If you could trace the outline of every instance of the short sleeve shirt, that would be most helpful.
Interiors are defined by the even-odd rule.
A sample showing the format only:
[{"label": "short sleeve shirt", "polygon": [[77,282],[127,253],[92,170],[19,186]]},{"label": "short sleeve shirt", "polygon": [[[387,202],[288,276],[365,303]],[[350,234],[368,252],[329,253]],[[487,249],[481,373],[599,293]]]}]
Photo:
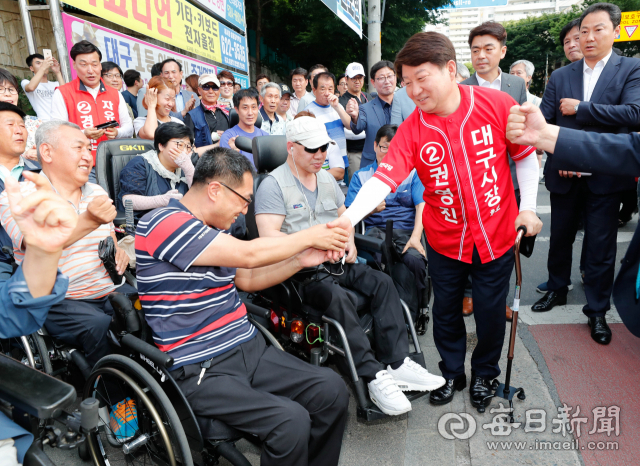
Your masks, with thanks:
[{"label": "short sleeve shirt", "polygon": [[245,306],[240,299],[235,284],[236,269],[216,266],[193,266],[194,262],[218,236],[225,233],[209,227],[197,218],[177,200],[172,199],[167,206],[150,212],[141,219],[137,226],[135,244],[137,267],[138,290],[145,318],[152,330],[154,342],[159,349],[175,357],[172,370],[187,364],[199,363],[226,352],[256,336],[256,329],[248,320]]},{"label": "short sleeve shirt", "polygon": [[484,88],[459,85],[461,100],[459,108],[448,117],[440,117],[417,110],[399,127],[396,135],[391,142],[388,154],[382,161],[374,176],[390,186],[393,193],[414,167],[425,189],[423,223],[430,246],[438,253],[470,264],[475,246],[483,264],[501,257],[514,243],[516,233],[513,225],[518,212],[507,156],[516,161],[532,154],[536,148],[510,143],[505,134],[509,110],[517,102],[506,93]]},{"label": "short sleeve shirt", "polygon": [[[114,290],[115,286],[104,266],[98,254],[99,243],[111,234],[114,228],[112,223],[102,225],[81,239],[64,249],[59,260],[59,270],[70,278],[66,298],[70,299],[97,299],[105,296]],[[12,240],[15,260],[19,265],[24,258],[25,251],[22,246],[23,236],[12,216],[9,207],[6,192],[0,198],[0,218],[2,225]],[[77,210],[79,214],[85,212],[89,203],[98,196],[107,196],[107,194],[98,184],[86,183],[82,188],[81,200]],[[20,182],[21,193],[24,197],[37,191],[35,184],[30,181]]]}]

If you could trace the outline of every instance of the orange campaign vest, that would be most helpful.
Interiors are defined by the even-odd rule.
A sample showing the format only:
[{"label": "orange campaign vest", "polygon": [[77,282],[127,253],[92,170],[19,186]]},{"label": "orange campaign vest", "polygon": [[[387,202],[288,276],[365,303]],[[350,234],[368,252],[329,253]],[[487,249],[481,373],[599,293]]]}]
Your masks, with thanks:
[{"label": "orange campaign vest", "polygon": [[[105,86],[102,80],[100,80],[100,89],[95,101],[79,77],[68,83],[58,87],[64,99],[70,123],[75,123],[83,129],[95,127],[97,125],[114,120],[119,121],[119,92],[113,88]],[[95,167],[96,155],[96,150],[99,143],[107,139],[106,134],[97,140],[91,140],[91,150]]]}]

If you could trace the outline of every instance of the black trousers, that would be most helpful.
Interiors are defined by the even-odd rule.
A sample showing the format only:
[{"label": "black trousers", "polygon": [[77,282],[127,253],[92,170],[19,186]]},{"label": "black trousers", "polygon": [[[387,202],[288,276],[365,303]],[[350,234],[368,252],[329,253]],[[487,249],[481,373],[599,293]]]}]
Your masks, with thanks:
[{"label": "black trousers", "polygon": [[[113,309],[109,300],[106,296],[100,299],[86,300],[78,300],[66,299],[56,305],[51,307],[44,325],[51,336],[68,344],[81,347],[88,361],[93,367],[98,360],[112,352],[107,336],[113,313]],[[115,290],[127,293],[138,292],[132,286],[125,284]]]},{"label": "black trousers", "polygon": [[330,466],[338,463],[346,420],[349,395],[343,380],[331,369],[318,367],[308,364],[289,354],[266,345],[263,336],[259,334],[251,340],[215,358],[198,386],[201,364],[193,364],[181,367],[171,372],[190,404],[196,416],[215,418],[241,431],[256,435],[263,443],[261,466]]},{"label": "black trousers", "polygon": [[[375,378],[378,371],[386,369],[386,364],[392,364],[403,360],[410,354],[406,326],[399,296],[391,278],[383,272],[377,271],[364,264],[337,264],[331,265],[325,264],[331,272],[338,275],[329,276],[319,281],[311,281],[302,286],[302,298],[304,303],[338,321],[344,328],[350,347],[358,375],[367,381]],[[369,340],[360,325],[355,302],[345,288],[355,290],[371,299],[371,313],[374,319],[375,354],[372,349]],[[309,279],[314,273],[300,273],[295,276],[297,280]]]},{"label": "black trousers", "polygon": [[467,277],[471,276],[472,291],[474,300],[474,318],[476,323],[477,343],[472,355],[471,366],[476,375],[488,379],[493,379],[500,374],[499,361],[504,340],[506,323],[505,310],[509,281],[514,265],[514,252],[512,248],[495,260],[482,265],[476,249],[474,248],[472,263],[469,264],[441,255],[427,244],[427,250],[430,272],[434,294],[433,317],[433,333],[436,346],[442,359],[439,364],[443,377],[450,379],[465,373],[464,364],[466,352],[466,339],[467,335],[462,310],[463,295]]},{"label": "black trousers", "polygon": [[610,308],[610,300],[614,279],[618,217],[620,202],[620,193],[604,194],[596,194],[591,191],[584,179],[578,179],[573,184],[569,192],[565,194],[551,193],[551,231],[548,261],[549,278],[548,289],[562,294],[567,292],[567,288],[570,282],[573,248],[579,216],[584,213],[584,242],[581,262],[585,274],[584,285],[587,304],[582,310],[588,317],[603,316]]}]

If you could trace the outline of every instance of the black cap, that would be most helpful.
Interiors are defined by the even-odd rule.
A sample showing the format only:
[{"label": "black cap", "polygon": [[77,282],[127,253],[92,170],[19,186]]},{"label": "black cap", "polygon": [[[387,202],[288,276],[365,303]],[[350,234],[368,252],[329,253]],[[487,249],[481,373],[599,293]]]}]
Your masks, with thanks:
[{"label": "black cap", "polygon": [[282,96],[285,96],[283,95],[287,94],[293,95],[293,92],[288,85],[282,83],[278,85],[281,87],[282,92]]},{"label": "black cap", "polygon": [[11,111],[18,114],[19,115],[24,119],[26,115],[24,111],[23,111],[18,107],[14,105],[7,102],[0,102],[0,112],[3,111]]}]

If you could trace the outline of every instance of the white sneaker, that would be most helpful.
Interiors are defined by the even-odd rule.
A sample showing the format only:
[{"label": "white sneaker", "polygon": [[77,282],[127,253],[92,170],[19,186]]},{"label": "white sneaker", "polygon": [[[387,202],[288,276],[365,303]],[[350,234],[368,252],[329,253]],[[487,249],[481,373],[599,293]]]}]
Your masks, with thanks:
[{"label": "white sneaker", "polygon": [[404,394],[399,388],[395,380],[385,369],[377,373],[375,379],[368,383],[369,394],[371,399],[380,409],[384,413],[388,415],[399,415],[407,412],[412,409],[410,402]]},{"label": "white sneaker", "polygon": [[445,385],[446,381],[443,377],[431,374],[420,365],[413,361],[410,357],[406,357],[403,364],[399,368],[395,370],[388,366],[387,371],[396,381],[399,388],[403,391],[432,391]]}]

